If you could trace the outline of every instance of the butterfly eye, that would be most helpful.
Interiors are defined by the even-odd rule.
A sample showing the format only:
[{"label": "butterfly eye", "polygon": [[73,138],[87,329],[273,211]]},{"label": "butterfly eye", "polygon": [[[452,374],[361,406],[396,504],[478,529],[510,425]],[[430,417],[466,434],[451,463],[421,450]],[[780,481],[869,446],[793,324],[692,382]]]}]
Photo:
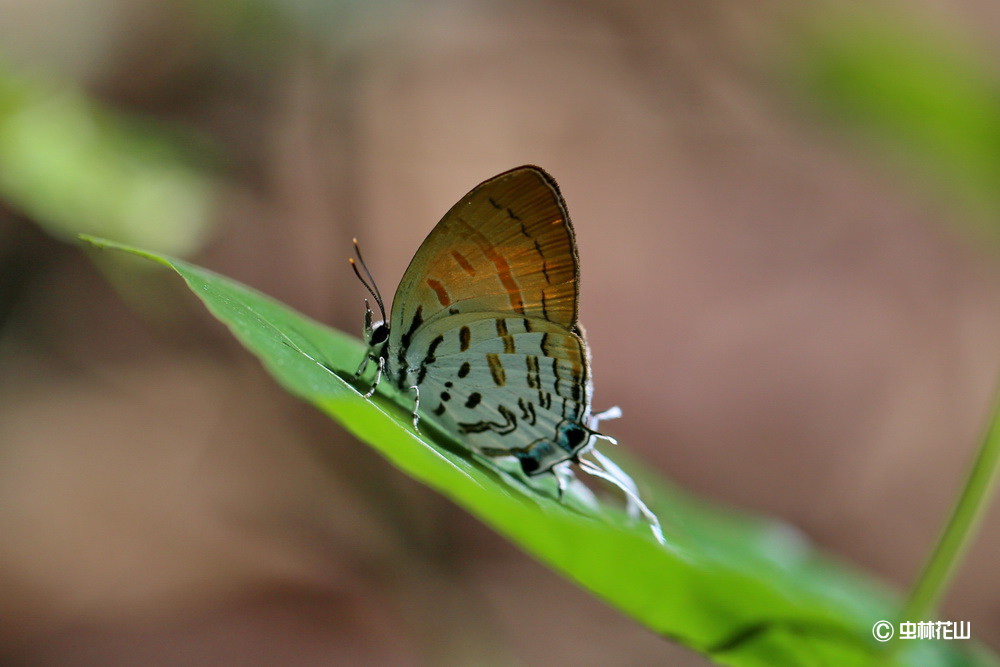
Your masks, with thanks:
[{"label": "butterfly eye", "polygon": [[374,329],[370,337],[369,344],[373,346],[381,344],[387,340],[389,333],[389,328],[383,323],[379,323]]}]

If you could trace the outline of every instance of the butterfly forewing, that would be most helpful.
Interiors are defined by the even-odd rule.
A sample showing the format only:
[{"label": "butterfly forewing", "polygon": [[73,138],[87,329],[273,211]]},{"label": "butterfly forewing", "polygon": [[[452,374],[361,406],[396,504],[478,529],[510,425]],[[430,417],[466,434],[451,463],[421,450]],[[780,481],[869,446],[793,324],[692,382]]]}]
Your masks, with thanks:
[{"label": "butterfly forewing", "polygon": [[520,167],[487,180],[472,190],[447,213],[421,245],[403,276],[392,303],[390,348],[407,347],[415,330],[433,319],[458,313],[481,312],[510,313],[549,320],[571,328],[576,323],[578,265],[575,245],[565,206],[554,181],[537,167]]}]

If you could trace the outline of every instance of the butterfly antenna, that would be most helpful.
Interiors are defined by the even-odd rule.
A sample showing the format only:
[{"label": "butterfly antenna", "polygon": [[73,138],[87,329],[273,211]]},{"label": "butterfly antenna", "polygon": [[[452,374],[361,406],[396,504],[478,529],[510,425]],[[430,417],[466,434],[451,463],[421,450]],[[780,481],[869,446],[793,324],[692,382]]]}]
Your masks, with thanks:
[{"label": "butterfly antenna", "polygon": [[386,313],[382,297],[377,285],[362,256],[356,237],[353,242],[359,262],[368,280],[366,281],[357,268],[357,264],[352,257],[348,259],[358,279],[367,289],[375,301],[380,311],[382,320],[386,321]]},{"label": "butterfly antenna", "polygon": [[349,258],[348,260],[351,265],[354,272],[356,276],[363,285],[371,295],[375,299],[377,304],[379,303],[378,298],[372,288],[361,275],[358,270],[357,265],[353,258]]}]

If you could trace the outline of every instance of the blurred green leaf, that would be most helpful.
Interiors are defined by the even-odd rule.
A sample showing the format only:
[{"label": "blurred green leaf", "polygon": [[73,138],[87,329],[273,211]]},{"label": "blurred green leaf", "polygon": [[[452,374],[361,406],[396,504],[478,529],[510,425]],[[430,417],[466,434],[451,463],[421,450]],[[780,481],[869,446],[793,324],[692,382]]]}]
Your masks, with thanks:
[{"label": "blurred green leaf", "polygon": [[1000,216],[1000,78],[985,56],[977,56],[969,46],[950,36],[941,25],[920,24],[911,16],[882,14],[870,9],[850,12],[825,12],[805,31],[789,64],[798,84],[817,104],[840,121],[897,154],[897,163],[981,219],[986,219],[996,232]]},{"label": "blurred green leaf", "polygon": [[[649,503],[664,522],[668,546],[656,544],[645,525],[633,525],[614,507],[589,507],[572,496],[560,503],[551,488],[530,487],[521,477],[471,457],[460,443],[423,421],[419,434],[412,429],[408,396],[402,406],[386,395],[366,400],[350,380],[366,347],[361,341],[326,327],[253,290],[189,263],[99,239],[87,238],[96,246],[124,250],[175,269],[204,303],[263,364],[287,390],[320,408],[406,473],[442,493],[530,553],[658,633],[729,665],[811,664],[816,665],[868,665],[881,654],[870,630],[878,619],[892,619],[899,602],[873,580],[825,558],[793,527],[778,521],[714,508],[685,494],[634,463],[623,466],[637,478]],[[919,642],[911,653],[895,658],[899,663],[924,665],[993,664],[992,658],[972,644]]]},{"label": "blurred green leaf", "polygon": [[0,196],[32,217],[53,235],[69,239],[82,232],[113,236],[171,253],[186,254],[199,247],[207,234],[214,186],[206,171],[196,164],[189,137],[178,136],[155,124],[111,112],[70,87],[50,85],[12,73],[0,66]]}]

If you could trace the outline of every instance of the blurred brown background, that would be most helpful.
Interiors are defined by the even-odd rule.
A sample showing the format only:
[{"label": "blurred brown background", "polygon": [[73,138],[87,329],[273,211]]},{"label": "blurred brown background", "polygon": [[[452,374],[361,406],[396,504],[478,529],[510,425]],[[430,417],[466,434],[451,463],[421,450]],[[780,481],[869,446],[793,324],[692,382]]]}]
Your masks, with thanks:
[{"label": "blurred brown background", "polygon": [[[699,495],[788,519],[832,552],[904,589],[916,575],[954,499],[989,412],[1000,366],[1000,266],[995,238],[982,229],[991,214],[957,202],[886,142],[855,131],[795,80],[794,60],[825,15],[813,3],[569,2],[193,2],[89,0],[0,0],[0,54],[16,76],[38,77],[112,112],[174,131],[202,157],[191,169],[210,194],[185,219],[117,239],[155,246],[142,233],[175,235],[165,248],[253,286],[335,327],[360,331],[363,292],[344,261],[357,235],[383,291],[391,292],[420,241],[452,203],[480,180],[522,163],[538,163],[558,178],[574,219],[582,261],[582,315],[594,355],[597,409],[620,404],[626,417],[607,429],[650,465]],[[702,658],[660,639],[537,564],[452,505],[403,476],[324,417],[284,394],[172,276],[118,263],[59,240],[90,228],[59,230],[26,199],[9,196],[14,163],[0,163],[9,173],[0,214],[0,661],[26,664],[510,664],[704,664]],[[974,636],[1000,650],[1000,518],[994,508],[946,600],[944,618],[972,621]],[[918,15],[976,53],[987,71],[998,71],[998,5],[984,0],[924,1],[891,10]],[[0,126],[0,159],[13,151],[11,122]],[[139,207],[134,220],[148,221],[157,207]],[[63,144],[52,138],[52,159],[59,164]]]}]

